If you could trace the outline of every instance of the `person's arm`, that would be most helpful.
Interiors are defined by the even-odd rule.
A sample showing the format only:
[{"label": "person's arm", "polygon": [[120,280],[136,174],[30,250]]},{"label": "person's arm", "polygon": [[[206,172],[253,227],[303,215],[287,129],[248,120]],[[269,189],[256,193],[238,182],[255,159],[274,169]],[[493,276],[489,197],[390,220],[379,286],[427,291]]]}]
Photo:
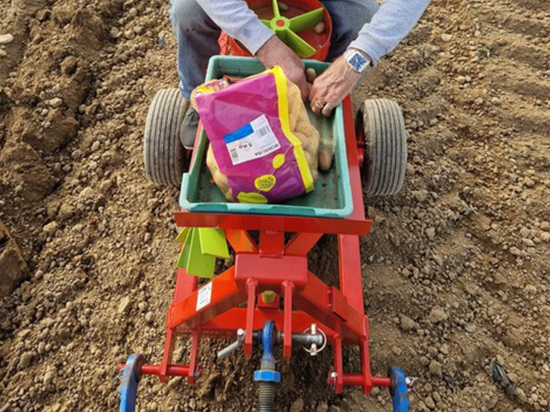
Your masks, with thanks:
[{"label": "person's arm", "polygon": [[360,31],[356,40],[351,43],[349,47],[361,50],[367,54],[375,65],[383,56],[392,52],[414,27],[430,2],[430,0],[386,0],[382,2],[378,11],[373,17],[370,23],[365,24]]},{"label": "person's arm", "polygon": [[248,6],[244,0],[226,0],[222,1],[216,0],[197,0],[197,2],[214,22],[217,25],[231,37],[239,41],[253,54],[275,34],[260,21],[258,17]]},{"label": "person's arm", "polygon": [[[358,50],[371,61],[373,67],[385,55],[393,51],[401,41],[412,29],[418,21],[431,0],[385,0],[373,17],[370,23],[365,24],[359,33],[357,39],[350,44],[349,48]],[[323,74],[316,79],[310,93],[311,106],[313,111],[328,116],[333,108],[337,106],[353,89],[363,75],[354,71],[343,57],[339,57]]]},{"label": "person's arm", "polygon": [[230,36],[239,41],[268,68],[278,65],[282,68],[286,76],[300,88],[303,98],[306,99],[309,91],[304,72],[304,63],[292,50],[276,37],[272,31],[262,23],[258,17],[248,6],[244,0],[197,0],[198,3],[213,21]]}]

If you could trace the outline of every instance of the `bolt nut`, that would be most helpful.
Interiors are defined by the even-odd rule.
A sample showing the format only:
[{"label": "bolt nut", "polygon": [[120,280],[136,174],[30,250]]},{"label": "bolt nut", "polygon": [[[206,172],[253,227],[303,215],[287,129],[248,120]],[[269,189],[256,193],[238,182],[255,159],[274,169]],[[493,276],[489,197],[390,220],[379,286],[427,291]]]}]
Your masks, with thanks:
[{"label": "bolt nut", "polygon": [[280,381],[280,374],[278,371],[265,369],[261,369],[254,372],[254,381],[268,382],[272,382],[279,383]]}]

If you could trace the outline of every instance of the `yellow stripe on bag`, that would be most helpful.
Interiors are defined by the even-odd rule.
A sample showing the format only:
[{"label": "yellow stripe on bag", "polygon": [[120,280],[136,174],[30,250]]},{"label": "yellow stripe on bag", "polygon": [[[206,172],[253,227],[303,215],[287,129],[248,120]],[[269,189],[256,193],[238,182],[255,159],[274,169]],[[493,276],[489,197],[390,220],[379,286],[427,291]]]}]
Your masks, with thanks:
[{"label": "yellow stripe on bag", "polygon": [[293,134],[290,128],[287,88],[287,80],[282,69],[278,66],[276,66],[267,71],[274,74],[278,98],[278,111],[282,130],[286,137],[293,146],[293,150],[305,188],[307,192],[311,192],[314,188],[314,182],[303,150],[301,141]]}]

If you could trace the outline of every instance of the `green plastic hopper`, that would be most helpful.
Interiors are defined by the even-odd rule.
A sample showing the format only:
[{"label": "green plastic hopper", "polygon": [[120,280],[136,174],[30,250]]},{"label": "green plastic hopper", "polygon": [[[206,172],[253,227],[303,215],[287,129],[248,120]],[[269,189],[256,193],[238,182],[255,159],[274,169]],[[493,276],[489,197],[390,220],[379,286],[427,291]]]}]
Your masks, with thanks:
[{"label": "green plastic hopper", "polygon": [[272,30],[279,38],[299,55],[304,58],[312,56],[317,50],[304,40],[296,33],[312,27],[321,22],[323,19],[324,8],[319,8],[291,18],[288,18],[281,15],[277,0],[272,0],[274,17],[270,20],[265,19],[261,19],[262,23]]}]

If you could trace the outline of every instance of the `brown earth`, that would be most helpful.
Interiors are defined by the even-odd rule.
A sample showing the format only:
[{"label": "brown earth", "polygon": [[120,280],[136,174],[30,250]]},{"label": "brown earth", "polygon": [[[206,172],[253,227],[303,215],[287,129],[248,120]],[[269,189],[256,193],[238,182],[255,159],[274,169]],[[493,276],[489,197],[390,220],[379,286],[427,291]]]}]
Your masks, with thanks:
[{"label": "brown earth", "polygon": [[[375,222],[372,234],[362,240],[365,304],[371,320],[373,370],[381,375],[394,363],[421,379],[413,398],[413,410],[464,411],[549,411],[550,394],[550,141],[550,6],[547,0],[435,0],[416,29],[355,94],[356,106],[366,97],[394,98],[403,106],[410,136],[407,183],[399,197],[368,200],[368,212]],[[24,283],[0,300],[0,411],[105,411],[117,408],[117,384],[114,369],[131,352],[142,352],[152,363],[161,360],[165,313],[171,299],[177,246],[171,241],[176,231],[171,212],[177,208],[177,190],[155,187],[144,179],[141,138],[147,107],[156,89],[176,86],[175,48],[164,0],[114,0],[16,0],[0,3],[0,34],[12,33],[14,40],[0,48],[0,218],[7,227],[0,236],[0,255],[9,247],[15,260],[0,269],[0,283],[24,275]],[[245,364],[241,355],[217,362],[214,353],[222,344],[206,344],[202,352],[206,372],[194,388],[176,379],[167,386],[146,377],[140,387],[140,410],[252,410],[257,392],[250,376],[257,363]],[[337,397],[324,381],[331,365],[329,350],[316,359],[296,355],[290,365],[280,365],[284,376],[277,402],[281,411],[390,411],[389,397],[382,391],[366,397],[354,388]],[[314,251],[315,269],[335,278],[335,241],[326,237]],[[491,361],[497,359],[517,389],[507,392],[491,378]],[[184,362],[188,344],[181,344],[178,358]]]}]

